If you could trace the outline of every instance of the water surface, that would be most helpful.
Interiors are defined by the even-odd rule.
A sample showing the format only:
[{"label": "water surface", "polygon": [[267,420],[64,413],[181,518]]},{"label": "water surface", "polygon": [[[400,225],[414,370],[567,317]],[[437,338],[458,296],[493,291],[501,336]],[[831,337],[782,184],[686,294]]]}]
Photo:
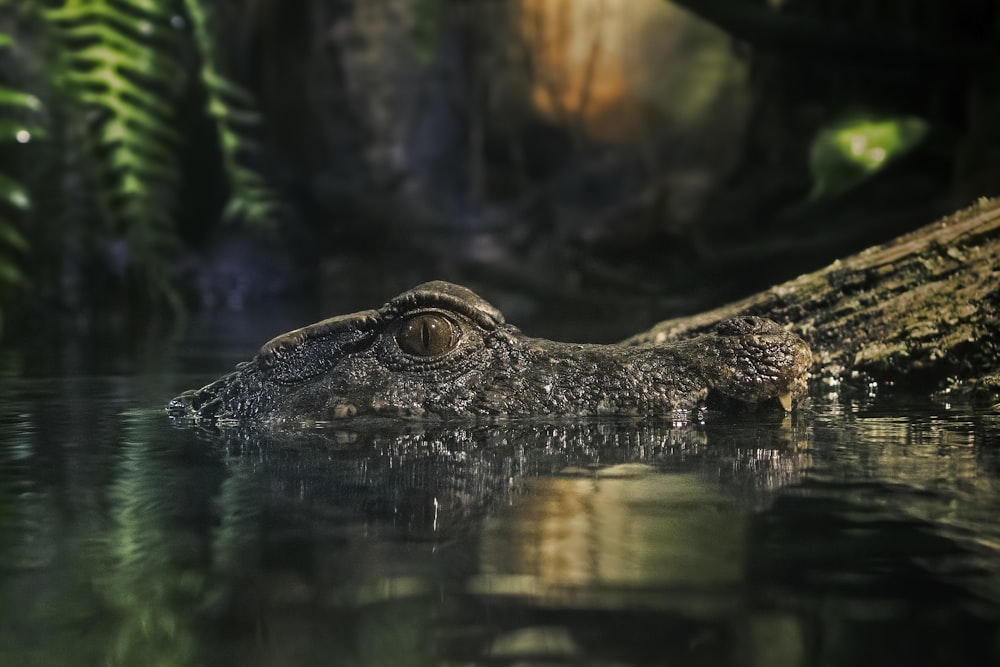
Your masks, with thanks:
[{"label": "water surface", "polygon": [[178,428],[158,408],[173,392],[208,380],[179,361],[172,372],[27,376],[8,365],[0,386],[0,663],[23,665],[977,665],[1000,664],[1000,415],[940,401],[817,395],[791,418],[709,416],[706,422],[569,421],[443,426],[362,422],[292,434]]}]

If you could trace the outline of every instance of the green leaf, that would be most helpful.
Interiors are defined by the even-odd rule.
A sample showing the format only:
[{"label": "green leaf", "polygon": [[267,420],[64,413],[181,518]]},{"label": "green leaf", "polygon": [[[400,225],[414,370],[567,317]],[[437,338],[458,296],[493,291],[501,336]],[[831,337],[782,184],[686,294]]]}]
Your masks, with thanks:
[{"label": "green leaf", "polygon": [[31,125],[27,125],[22,122],[0,118],[0,142],[8,142],[27,143],[32,140],[42,138],[46,135],[43,128]]},{"label": "green leaf", "polygon": [[24,284],[24,275],[20,268],[16,264],[0,255],[0,283],[4,283],[15,286],[19,286]]},{"label": "green leaf", "polygon": [[244,125],[252,125],[257,124],[260,120],[260,114],[255,111],[242,110],[235,108],[224,102],[221,98],[213,97],[209,101],[207,110],[209,114],[222,124],[231,121]]},{"label": "green leaf", "polygon": [[122,4],[129,5],[137,10],[144,11],[148,13],[153,14],[160,12],[163,8],[163,0],[120,0]]},{"label": "green leaf", "polygon": [[860,111],[853,111],[831,122],[818,132],[810,149],[810,167],[813,178],[813,189],[809,198],[817,199],[842,193],[853,187],[917,145],[925,136],[929,127],[928,123],[920,118],[909,116],[888,116]]},{"label": "green leaf", "polygon": [[240,218],[251,224],[264,227],[273,225],[279,208],[277,197],[258,174],[241,164],[240,157],[258,150],[258,146],[248,137],[238,131],[236,126],[251,127],[260,123],[260,115],[250,92],[219,73],[209,29],[209,16],[206,11],[206,5],[199,0],[183,0],[193,27],[202,62],[201,77],[208,98],[207,113],[215,120],[218,138],[230,187],[230,199],[224,211],[224,217],[229,220]]},{"label": "green leaf", "polygon": [[27,191],[23,186],[4,174],[0,173],[0,202],[3,202],[12,207],[21,210],[26,210],[30,208],[30,198]]},{"label": "green leaf", "polygon": [[[198,70],[206,98],[205,112],[214,120],[232,199],[226,211],[253,224],[271,224],[279,203],[260,175],[239,161],[260,148],[245,132],[261,122],[252,93],[220,74],[205,8],[213,5],[209,0],[51,0],[39,11],[57,37],[58,66],[53,68],[52,79],[72,105],[70,136],[81,138],[84,170],[94,173],[95,197],[113,235],[126,236],[135,252],[136,275],[173,304],[177,296],[170,286],[165,254],[178,243],[172,216],[180,177],[177,148],[185,138],[176,125],[177,100],[189,75],[180,56],[183,40],[191,37],[172,22],[181,4],[186,10],[201,64]],[[0,90],[0,105],[22,108],[31,101],[14,91]],[[25,134],[4,134],[0,125],[0,138]],[[13,188],[9,191],[15,198],[19,191]]]},{"label": "green leaf", "polygon": [[27,252],[29,248],[29,244],[23,235],[11,224],[6,220],[0,217],[0,244],[23,253]]},{"label": "green leaf", "polygon": [[442,12],[441,0],[412,0],[416,6],[413,11],[415,19],[410,35],[418,60],[425,66],[431,66],[436,59],[441,36]]},{"label": "green leaf", "polygon": [[16,287],[24,284],[24,277],[22,272],[19,267],[0,258],[0,283],[8,284]]},{"label": "green leaf", "polygon": [[202,72],[203,81],[208,89],[218,97],[226,96],[230,98],[233,103],[251,106],[255,104],[254,98],[248,90],[221,76],[213,69],[209,67],[205,67]]},{"label": "green leaf", "polygon": [[[18,287],[24,284],[24,275],[19,265],[8,256],[11,251],[21,254],[27,253],[29,246],[28,241],[11,221],[4,217],[0,217],[0,247],[7,251],[0,255],[0,283]],[[26,143],[34,139],[44,136],[44,130],[21,120],[0,118],[0,142],[11,142]],[[22,210],[30,209],[30,199],[26,188],[7,175],[0,173],[0,202],[11,208]],[[33,95],[4,86],[0,86],[0,106],[28,112],[38,112],[41,108],[41,102]],[[0,33],[0,47],[7,47],[13,44],[11,37]]]},{"label": "green leaf", "polygon": [[30,111],[40,111],[42,106],[40,100],[34,95],[2,86],[0,86],[0,105],[11,107],[20,108]]},{"label": "green leaf", "polygon": [[171,3],[160,0],[116,0],[112,2],[89,0],[66,0],[43,11],[62,39],[64,68],[59,82],[81,107],[98,109],[101,113],[85,115],[88,124],[83,133],[88,139],[90,157],[105,175],[98,181],[110,185],[101,195],[117,229],[127,229],[130,236],[143,241],[138,246],[137,265],[148,268],[159,264],[162,250],[175,240],[170,212],[179,176],[176,148],[182,137],[173,125],[177,101],[174,96],[186,76],[175,55],[181,35],[169,22],[175,11]]}]

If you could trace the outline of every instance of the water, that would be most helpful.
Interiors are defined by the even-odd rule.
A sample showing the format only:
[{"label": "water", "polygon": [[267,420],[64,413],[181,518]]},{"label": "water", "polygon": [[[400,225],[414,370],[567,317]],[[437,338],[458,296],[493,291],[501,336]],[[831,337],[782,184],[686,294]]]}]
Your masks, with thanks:
[{"label": "water", "polygon": [[1000,665],[1000,414],[919,398],[817,396],[790,419],[728,419],[711,414],[706,424],[611,421],[442,426],[359,424],[288,435],[178,428],[157,408],[177,390],[201,383],[228,363],[195,372],[190,360],[166,358],[165,367],[136,373],[33,376],[9,367],[0,380],[0,665],[789,665]]}]

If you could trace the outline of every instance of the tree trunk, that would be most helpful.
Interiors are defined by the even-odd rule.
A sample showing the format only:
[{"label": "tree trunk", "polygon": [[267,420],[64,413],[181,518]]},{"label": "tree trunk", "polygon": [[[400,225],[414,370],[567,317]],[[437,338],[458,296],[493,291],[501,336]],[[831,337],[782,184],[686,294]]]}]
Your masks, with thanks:
[{"label": "tree trunk", "polygon": [[811,376],[837,381],[887,382],[912,389],[937,389],[958,385],[981,388],[996,394],[1000,383],[1000,199],[982,199],[978,203],[883,245],[877,246],[729,305],[700,314],[665,321],[625,341],[631,343],[660,342],[689,336],[710,329],[721,320],[742,315],[760,315],[783,323],[810,343],[815,358]]}]

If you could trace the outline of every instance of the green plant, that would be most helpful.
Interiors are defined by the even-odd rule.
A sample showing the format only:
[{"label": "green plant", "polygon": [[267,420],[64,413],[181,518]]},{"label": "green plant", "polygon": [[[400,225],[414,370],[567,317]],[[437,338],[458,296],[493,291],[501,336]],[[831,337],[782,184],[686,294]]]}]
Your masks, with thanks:
[{"label": "green plant", "polygon": [[274,219],[277,201],[260,176],[242,164],[240,156],[258,149],[246,135],[246,129],[259,121],[251,95],[219,74],[207,15],[201,0],[64,0],[59,5],[42,10],[46,21],[54,27],[60,46],[54,79],[71,104],[97,111],[78,130],[96,174],[100,174],[96,189],[102,196],[102,214],[111,224],[112,232],[126,235],[130,250],[154,292],[175,300],[164,264],[176,241],[173,217],[179,179],[177,149],[182,140],[174,125],[178,102],[188,78],[179,55],[187,36],[180,13],[185,10],[193,29],[195,50],[201,62],[200,77],[208,102],[208,113],[214,118],[231,193],[226,215],[265,225]]},{"label": "green plant", "polygon": [[[60,198],[73,199],[67,188],[81,190],[87,210],[67,212],[62,221],[39,220],[38,225],[69,225],[47,236],[69,238],[71,230],[91,240],[88,247],[99,247],[119,238],[126,241],[129,277],[148,287],[151,300],[164,298],[178,310],[181,304],[168,274],[169,260],[178,243],[174,220],[181,182],[179,152],[185,136],[177,115],[190,85],[202,85],[208,113],[215,122],[230,198],[224,214],[262,227],[272,224],[277,214],[277,200],[260,175],[243,162],[260,148],[248,137],[248,130],[259,122],[252,95],[220,74],[206,0],[58,0],[54,2],[25,2],[20,13],[38,18],[46,29],[40,47],[49,54],[41,70],[52,98],[45,101],[51,112],[53,140],[58,146],[48,158],[62,172]],[[28,243],[12,224],[0,217],[0,251],[25,252]],[[28,200],[25,188],[8,179],[0,180],[0,201],[14,208],[26,208]],[[24,278],[6,253],[0,256],[0,279],[14,284]],[[23,104],[35,98],[4,90],[0,97],[0,104]],[[191,57],[201,60],[200,77],[188,76]],[[0,141],[11,137],[6,125],[0,125]]]},{"label": "green plant", "polygon": [[65,117],[75,119],[73,126],[65,129],[70,141],[80,141],[100,208],[112,234],[127,237],[131,251],[153,291],[173,297],[166,279],[165,256],[175,241],[172,216],[172,196],[180,179],[174,151],[180,138],[172,126],[174,103],[185,75],[176,58],[177,31],[171,26],[171,3],[139,0],[66,0],[59,5],[42,9],[42,16],[54,30],[56,58],[52,66],[52,79],[62,96],[61,102],[75,110]]},{"label": "green plant", "polygon": [[[7,288],[20,286],[26,281],[18,259],[28,251],[28,242],[15,221],[8,214],[13,211],[24,211],[30,208],[31,203],[27,190],[17,179],[0,172],[0,296]],[[39,111],[41,106],[39,100],[31,94],[5,86],[0,86],[0,143],[25,143],[42,135],[43,131],[26,120]],[[0,34],[0,49],[9,49],[14,44],[8,35]]]},{"label": "green plant", "polygon": [[410,37],[416,55],[420,63],[425,66],[433,65],[437,56],[441,34],[442,12],[443,14],[442,0],[415,0],[414,16],[415,20],[411,30]]},{"label": "green plant", "polygon": [[848,190],[912,149],[926,136],[929,126],[923,119],[910,116],[888,116],[860,111],[853,111],[835,119],[820,130],[814,139],[810,151],[810,167],[813,179],[813,189],[809,197],[815,200],[840,194]]},{"label": "green plant", "polygon": [[258,173],[245,167],[240,160],[240,153],[258,151],[257,144],[246,136],[246,130],[259,123],[260,119],[252,94],[223,76],[218,68],[214,41],[211,36],[209,14],[202,0],[184,0],[185,9],[192,22],[194,35],[201,61],[200,76],[208,100],[207,112],[215,121],[222,157],[231,188],[231,196],[225,212],[227,218],[241,218],[258,225],[269,225],[275,216],[278,204],[273,194]]}]

